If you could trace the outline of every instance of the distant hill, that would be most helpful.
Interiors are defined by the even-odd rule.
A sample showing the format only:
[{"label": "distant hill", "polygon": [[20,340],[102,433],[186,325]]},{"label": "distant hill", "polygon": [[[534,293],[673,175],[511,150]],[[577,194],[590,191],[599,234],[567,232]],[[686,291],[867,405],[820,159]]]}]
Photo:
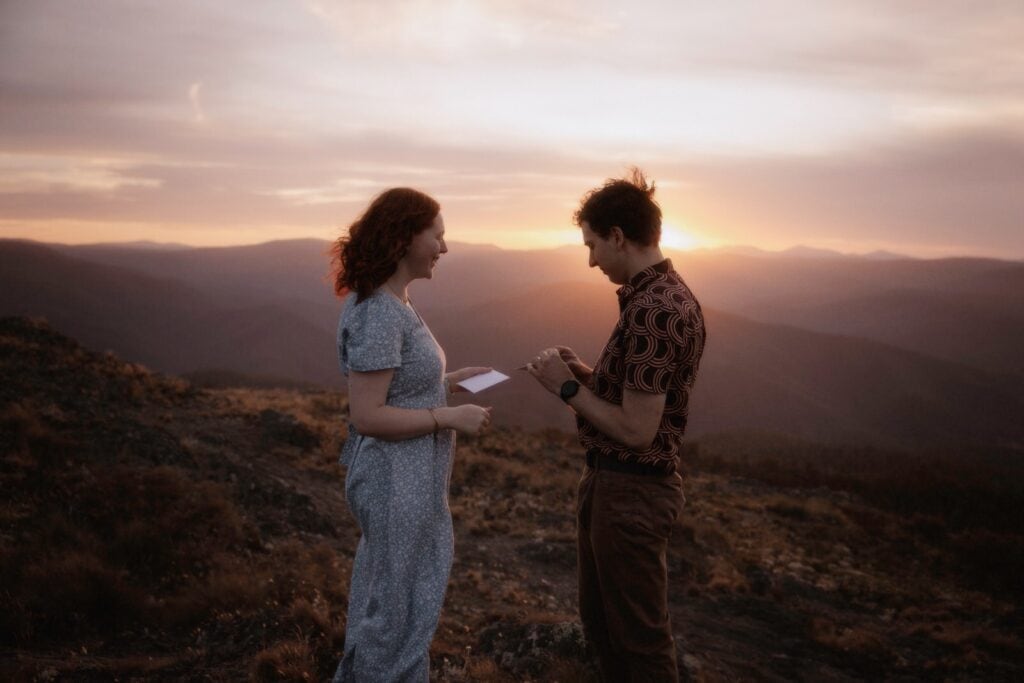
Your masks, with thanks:
[{"label": "distant hill", "polygon": [[943,359],[972,365],[995,372],[1024,372],[1024,264],[987,259],[881,260],[846,258],[766,258],[731,255],[682,255],[676,265],[707,305],[759,321],[791,325],[814,331],[862,337]]},{"label": "distant hill", "polygon": [[[861,337],[996,372],[1024,372],[1024,263],[980,258],[908,259],[893,254],[852,256],[800,247],[784,252],[720,250],[668,253],[705,306],[767,323],[791,325],[815,331]],[[282,299],[311,316],[329,316],[334,310],[327,279],[329,242],[317,240],[293,240],[248,246],[178,250],[143,250],[118,246],[56,246],[68,255],[182,281],[241,307]],[[561,282],[603,283],[600,273],[588,269],[582,246],[535,251],[509,251],[490,246],[453,244],[430,283],[415,282],[411,292],[423,311],[460,308],[513,297],[524,291]]]},{"label": "distant hill", "polygon": [[165,242],[160,242],[149,240],[136,240],[134,241],[95,243],[76,245],[74,249],[86,251],[90,250],[103,251],[108,251],[112,249],[129,249],[142,251],[153,250],[160,251],[191,250],[195,248],[185,243]]},{"label": "distant hill", "polygon": [[1019,450],[1024,449],[1024,382],[1017,376],[999,375],[862,339],[816,333],[792,327],[757,323],[737,316],[708,311],[709,344],[696,392],[692,424],[695,434],[736,429],[733,415],[742,415],[746,427],[797,434],[813,439],[909,446],[916,445],[951,448],[983,443]]},{"label": "distant hill", "polygon": [[[945,359],[957,359],[961,362],[994,371],[1011,371],[1024,378],[1024,315],[1007,315],[1006,299],[1014,294],[989,296],[966,291],[944,293],[918,289],[894,289],[819,305],[792,309],[778,316],[789,324],[806,329],[871,339],[884,339],[887,343],[904,348],[919,350],[926,348],[931,355]],[[1024,287],[1023,277],[1012,286]]]},{"label": "distant hill", "polygon": [[0,242],[0,314],[41,316],[95,348],[115,350],[120,355],[162,371],[181,373],[208,370],[221,370],[326,383],[337,377],[333,332],[339,304],[331,311],[311,315],[303,309],[304,300],[294,306],[284,297],[252,298],[211,286],[197,286],[197,282],[150,274],[120,266],[107,266],[61,254],[56,250],[30,242]]},{"label": "distant hill", "polygon": [[[997,295],[1017,283],[1024,265],[989,260],[875,261],[859,258],[800,258],[679,254],[676,265],[703,302],[709,321],[709,343],[694,399],[691,428],[694,435],[739,429],[766,429],[813,438],[891,444],[991,444],[1018,449],[1024,440],[1019,415],[1024,413],[1024,379],[1014,373],[1024,346],[1024,317],[1016,316],[1024,288]],[[50,247],[30,242],[0,241],[0,314],[40,315],[94,347],[109,349],[159,370],[260,387],[275,377],[283,381],[340,387],[333,340],[340,305],[326,280],[328,243],[306,240],[230,248],[160,251],[118,247]],[[569,344],[591,363],[607,339],[617,314],[614,286],[586,267],[583,250],[570,248],[538,252],[509,252],[490,247],[454,245],[430,282],[414,282],[412,298],[449,354],[450,367],[485,363],[512,374],[513,381],[478,398],[496,406],[499,424],[572,429],[571,413],[516,369],[546,345]]]},{"label": "distant hill", "polygon": [[[760,323],[711,309],[705,309],[709,337],[691,408],[690,435],[747,429],[784,432],[813,439],[900,445],[994,443],[1013,448],[1024,448],[1024,381],[1012,376],[1001,376],[865,340]],[[567,284],[553,288],[544,288],[466,311],[436,312],[429,322],[447,352],[452,367],[491,361],[514,376],[508,387],[471,399],[495,406],[500,422],[572,429],[572,414],[524,373],[512,371],[546,345],[569,344],[591,365],[603,346],[618,314],[615,299],[600,285]]]},{"label": "distant hill", "polygon": [[330,244],[318,239],[271,242],[249,246],[143,250],[119,245],[91,245],[85,246],[51,245],[55,249],[66,255],[101,264],[131,269],[156,277],[174,279],[206,293],[212,298],[242,306],[258,305],[277,300],[322,300],[328,292],[326,278],[329,268],[327,253]]}]

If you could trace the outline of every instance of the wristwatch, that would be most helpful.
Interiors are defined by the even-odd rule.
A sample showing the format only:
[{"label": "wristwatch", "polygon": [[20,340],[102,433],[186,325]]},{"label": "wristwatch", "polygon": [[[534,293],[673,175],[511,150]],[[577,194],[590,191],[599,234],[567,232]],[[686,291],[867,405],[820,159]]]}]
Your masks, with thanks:
[{"label": "wristwatch", "polygon": [[561,386],[559,392],[560,397],[564,402],[568,403],[570,399],[577,395],[580,387],[580,383],[573,379],[571,379],[564,382]]}]

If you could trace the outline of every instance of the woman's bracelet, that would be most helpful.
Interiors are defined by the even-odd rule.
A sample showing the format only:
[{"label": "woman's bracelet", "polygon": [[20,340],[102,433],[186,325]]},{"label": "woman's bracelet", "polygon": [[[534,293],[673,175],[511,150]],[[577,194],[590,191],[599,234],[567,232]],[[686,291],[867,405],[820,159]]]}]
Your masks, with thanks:
[{"label": "woman's bracelet", "polygon": [[433,408],[429,408],[428,411],[434,422],[434,429],[433,433],[436,434],[440,431],[440,424],[436,415]]}]

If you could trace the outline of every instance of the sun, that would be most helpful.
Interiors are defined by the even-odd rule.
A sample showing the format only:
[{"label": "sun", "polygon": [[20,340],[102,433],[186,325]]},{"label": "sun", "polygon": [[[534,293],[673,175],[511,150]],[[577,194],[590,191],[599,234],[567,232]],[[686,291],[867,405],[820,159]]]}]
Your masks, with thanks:
[{"label": "sun", "polygon": [[699,241],[692,234],[681,228],[675,223],[663,220],[662,227],[661,246],[673,249],[684,250],[692,249],[699,246]]}]

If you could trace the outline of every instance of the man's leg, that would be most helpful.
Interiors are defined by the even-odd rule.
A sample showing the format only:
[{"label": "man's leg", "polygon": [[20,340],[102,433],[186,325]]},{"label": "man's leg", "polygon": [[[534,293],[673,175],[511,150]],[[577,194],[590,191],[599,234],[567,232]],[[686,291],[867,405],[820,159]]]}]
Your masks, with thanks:
[{"label": "man's leg", "polygon": [[619,667],[625,664],[625,671],[616,681],[678,682],[677,664],[667,603],[667,573],[666,558],[667,542],[683,504],[681,481],[677,474],[662,478],[624,474],[603,470],[596,473],[590,518],[590,542],[602,599],[604,626]]},{"label": "man's leg", "polygon": [[586,640],[598,658],[602,680],[608,683],[623,681],[627,675],[624,660],[613,651],[605,616],[605,610],[591,536],[592,531],[591,518],[593,510],[593,497],[596,474],[594,470],[587,468],[581,480],[577,500],[577,531],[579,611]]}]

